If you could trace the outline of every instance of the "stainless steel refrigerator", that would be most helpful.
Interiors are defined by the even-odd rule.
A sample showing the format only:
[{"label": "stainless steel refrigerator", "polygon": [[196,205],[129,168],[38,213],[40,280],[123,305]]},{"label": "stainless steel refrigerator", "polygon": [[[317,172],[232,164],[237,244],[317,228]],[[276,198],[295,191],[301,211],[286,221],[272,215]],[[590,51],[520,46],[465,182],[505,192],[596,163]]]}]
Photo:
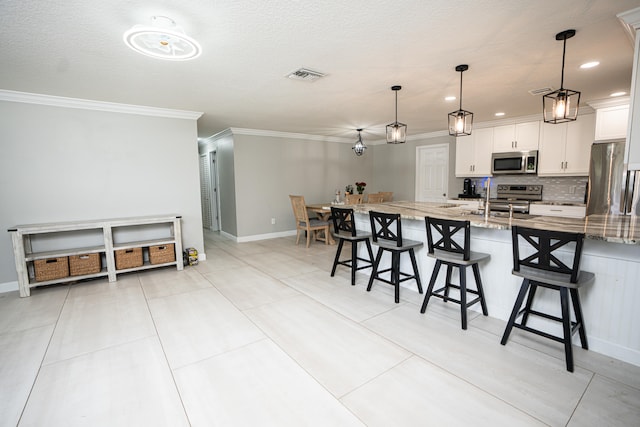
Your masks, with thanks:
[{"label": "stainless steel refrigerator", "polygon": [[596,143],[592,144],[588,186],[587,209],[587,215],[596,214],[605,214],[640,215],[640,171],[627,171],[624,162],[625,140],[603,143]]}]

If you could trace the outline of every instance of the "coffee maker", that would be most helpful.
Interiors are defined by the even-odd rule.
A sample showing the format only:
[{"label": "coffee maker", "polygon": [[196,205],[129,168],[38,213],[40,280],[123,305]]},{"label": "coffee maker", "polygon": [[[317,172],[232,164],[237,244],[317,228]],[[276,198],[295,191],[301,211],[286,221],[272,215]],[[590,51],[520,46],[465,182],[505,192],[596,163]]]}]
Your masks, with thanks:
[{"label": "coffee maker", "polygon": [[465,179],[464,180],[463,189],[463,193],[459,194],[459,198],[476,198],[480,196],[476,194],[476,189],[474,184],[471,179],[467,178]]}]

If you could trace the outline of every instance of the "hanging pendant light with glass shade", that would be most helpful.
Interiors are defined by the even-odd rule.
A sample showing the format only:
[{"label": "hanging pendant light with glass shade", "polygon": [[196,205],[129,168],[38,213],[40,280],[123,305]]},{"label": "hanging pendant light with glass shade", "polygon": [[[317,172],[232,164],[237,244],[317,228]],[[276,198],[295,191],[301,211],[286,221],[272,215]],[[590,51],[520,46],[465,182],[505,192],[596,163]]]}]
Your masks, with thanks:
[{"label": "hanging pendant light with glass shade", "polygon": [[462,73],[470,68],[465,64],[455,66],[455,70],[460,73],[460,97],[459,110],[453,112],[448,114],[449,134],[456,137],[470,135],[472,130],[473,118],[473,113],[462,109]]},{"label": "hanging pendant light with glass shade", "polygon": [[406,143],[406,137],[407,125],[402,123],[398,122],[397,117],[397,96],[398,92],[402,87],[398,85],[395,85],[390,88],[395,92],[395,121],[392,123],[386,126],[387,143],[392,144]]},{"label": "hanging pendant light with glass shade", "polygon": [[563,40],[563,45],[562,68],[560,89],[557,90],[543,96],[543,110],[544,122],[554,124],[577,120],[578,111],[580,96],[580,92],[564,88],[564,73],[566,45],[566,40],[573,37],[576,31],[572,29],[561,32],[555,35],[556,40]]},{"label": "hanging pendant light with glass shade", "polygon": [[360,129],[357,129],[358,135],[358,139],[352,148],[357,156],[361,156],[367,148],[367,147],[362,140],[361,135],[362,128],[358,128]]}]

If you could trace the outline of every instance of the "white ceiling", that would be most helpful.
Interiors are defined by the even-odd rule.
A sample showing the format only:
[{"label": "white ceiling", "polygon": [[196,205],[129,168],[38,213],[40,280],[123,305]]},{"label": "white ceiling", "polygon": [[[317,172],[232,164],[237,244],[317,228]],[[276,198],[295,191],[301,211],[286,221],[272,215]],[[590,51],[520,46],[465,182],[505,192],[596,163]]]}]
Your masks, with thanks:
[{"label": "white ceiling", "polygon": [[[272,130],[356,138],[355,128],[364,127],[364,140],[384,138],[384,126],[394,120],[394,94],[389,88],[397,83],[403,87],[398,94],[398,120],[408,125],[408,135],[446,130],[448,113],[458,108],[458,101],[444,102],[445,95],[458,95],[460,75],[454,69],[457,64],[470,64],[463,81],[463,108],[472,111],[476,122],[495,120],[494,113],[503,110],[507,118],[541,113],[542,98],[530,95],[527,90],[560,85],[562,42],[555,40],[555,33],[572,28],[578,32],[567,43],[565,88],[581,91],[583,101],[606,98],[613,91],[629,91],[634,47],[617,14],[640,6],[640,0],[319,0],[192,0],[180,2],[173,0],[1,0],[0,5],[0,89],[131,104],[205,112],[198,122],[199,137],[206,137],[230,127]],[[137,54],[124,45],[121,35],[135,24],[148,24],[152,15],[169,16],[203,47],[203,55],[187,63],[162,61]],[[290,80],[284,76],[302,66],[326,73],[327,77],[312,83]],[[580,63],[598,59],[600,66],[587,70],[579,70]]]}]

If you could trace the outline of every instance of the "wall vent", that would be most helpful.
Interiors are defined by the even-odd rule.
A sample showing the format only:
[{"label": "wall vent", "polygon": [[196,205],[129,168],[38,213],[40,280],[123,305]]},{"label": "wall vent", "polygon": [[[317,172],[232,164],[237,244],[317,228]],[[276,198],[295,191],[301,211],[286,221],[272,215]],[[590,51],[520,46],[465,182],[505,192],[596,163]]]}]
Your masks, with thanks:
[{"label": "wall vent", "polygon": [[532,89],[528,91],[531,95],[535,96],[542,95],[553,92],[554,90],[556,90],[551,87],[543,87],[545,88]]},{"label": "wall vent", "polygon": [[311,82],[315,81],[320,78],[325,76],[325,74],[320,72],[305,68],[301,68],[295,71],[294,71],[286,76],[291,79],[304,81]]}]

